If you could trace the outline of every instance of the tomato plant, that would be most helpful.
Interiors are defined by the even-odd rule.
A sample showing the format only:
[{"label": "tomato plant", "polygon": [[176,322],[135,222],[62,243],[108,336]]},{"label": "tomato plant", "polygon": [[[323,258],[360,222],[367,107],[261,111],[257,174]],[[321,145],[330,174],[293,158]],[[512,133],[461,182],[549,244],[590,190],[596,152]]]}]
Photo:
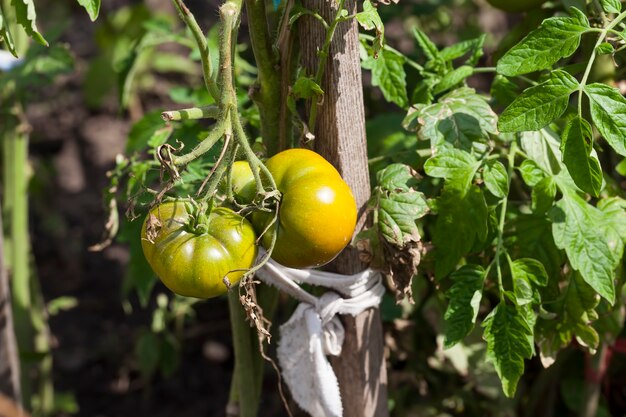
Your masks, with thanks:
[{"label": "tomato plant", "polygon": [[[220,260],[185,255],[210,250],[208,240],[238,224],[253,252],[255,232],[275,260],[292,267],[316,267],[332,259],[351,240],[357,209],[339,174],[315,153],[302,149],[285,151],[262,163],[259,158],[305,141],[326,155],[328,143],[341,154],[333,135],[356,139],[328,128],[329,120],[353,128],[347,112],[328,110],[362,86],[340,55],[351,48],[368,74],[364,88],[381,90],[366,94],[369,179],[375,184],[366,210],[371,220],[355,241],[361,259],[385,273],[398,301],[415,298],[417,307],[380,308],[384,321],[393,322],[394,334],[385,365],[410,379],[427,373],[428,398],[418,395],[412,386],[398,386],[396,373],[389,386],[394,415],[421,414],[418,403],[438,414],[458,414],[459,403],[467,415],[508,414],[498,396],[512,397],[506,406],[532,416],[550,397],[550,410],[581,410],[580,403],[554,404],[567,391],[573,354],[592,358],[584,373],[600,375],[583,387],[586,417],[602,414],[597,391],[613,344],[624,336],[624,248],[626,244],[626,143],[626,103],[623,86],[626,12],[621,0],[487,0],[493,7],[522,16],[488,13],[507,30],[483,34],[485,19],[474,19],[476,11],[490,12],[482,2],[471,0],[436,0],[397,7],[367,0],[354,2],[272,2],[225,0],[220,10],[220,24],[205,33],[182,0],[173,1],[186,26],[183,32],[159,20],[141,21],[141,34],[116,49],[127,52],[120,66],[121,96],[142,95],[145,71],[146,57],[156,54],[155,69],[186,69],[163,54],[160,44],[176,42],[191,52],[181,62],[202,66],[202,74],[194,68],[169,98],[184,108],[146,114],[130,131],[126,157],[118,159],[106,197],[116,215],[115,196],[125,191],[132,210],[182,196],[225,202],[250,215],[249,223],[227,209],[214,209],[205,219],[183,204],[173,209],[166,203],[147,217],[143,243],[132,233],[135,248],[143,246],[155,272],[176,292],[201,297],[213,296],[212,288],[198,296],[174,286],[191,287],[206,278],[216,293],[225,291],[224,276],[232,283],[246,268],[239,292],[229,292],[237,369],[233,385],[242,417],[255,416],[261,380],[251,359],[257,348],[245,338],[250,318],[264,338],[273,308],[258,309],[253,273],[267,258],[254,267],[234,250]],[[130,270],[143,305],[154,296],[152,273]],[[337,48],[333,32],[354,18],[364,32]],[[383,20],[399,19],[407,32],[386,39]],[[296,49],[294,45],[315,23],[324,34],[319,42],[311,36]],[[502,392],[475,390],[496,375],[502,381]],[[536,355],[549,371],[524,372],[529,360]],[[34,31],[33,13],[18,13],[22,26]],[[565,380],[552,393],[541,392],[549,378]],[[342,171],[354,180],[357,169],[341,159]],[[142,352],[153,349],[155,339],[147,335],[140,344]],[[237,33],[244,12],[248,23],[249,37]],[[39,65],[32,64],[9,76],[22,78]],[[0,36],[11,49],[8,27],[0,26]],[[364,411],[347,405],[346,412],[366,417]],[[212,216],[228,213],[224,228]],[[371,342],[382,338],[364,330]],[[357,85],[340,87],[347,77]],[[361,203],[367,193],[354,189]],[[251,40],[249,50],[238,39]],[[160,315],[170,307],[163,301]],[[255,58],[256,68],[244,60]],[[11,152],[5,154],[18,167]],[[7,198],[5,207],[18,200]]]},{"label": "tomato plant", "polygon": [[[356,224],[357,210],[355,200],[350,189],[333,166],[317,153],[304,149],[292,149],[282,152],[269,159],[266,164],[282,196],[280,200],[277,227],[272,227],[261,237],[265,248],[271,247],[272,235],[276,232],[276,242],[272,252],[272,258],[283,265],[296,268],[316,267],[331,262],[350,241]],[[257,212],[252,216],[257,232],[261,233],[268,226],[272,216],[263,212]],[[239,179],[247,174],[241,172]]]},{"label": "tomato plant", "polygon": [[150,211],[142,227],[142,247],[147,260],[156,274],[169,289],[180,295],[199,298],[210,298],[226,293],[230,285],[236,284],[247,270],[253,265],[257,255],[256,236],[252,227],[248,221],[227,208],[221,207],[212,209],[208,216],[202,213],[202,209],[190,210],[189,205],[179,201],[160,204]]}]

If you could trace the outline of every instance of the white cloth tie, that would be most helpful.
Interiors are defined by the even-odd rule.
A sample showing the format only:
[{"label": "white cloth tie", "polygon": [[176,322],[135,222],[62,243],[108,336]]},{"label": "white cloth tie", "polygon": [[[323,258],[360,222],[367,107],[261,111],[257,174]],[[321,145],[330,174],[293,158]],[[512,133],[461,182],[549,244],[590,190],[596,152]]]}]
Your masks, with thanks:
[{"label": "white cloth tie", "polygon": [[0,50],[0,71],[8,71],[17,66],[21,64],[23,60],[15,57],[9,52],[4,50]]},{"label": "white cloth tie", "polygon": [[[263,281],[278,288],[301,301],[288,321],[280,327],[280,339],[277,349],[277,355],[283,377],[294,399],[302,409],[306,411],[313,417],[342,417],[343,410],[337,378],[328,360],[327,355],[340,356],[345,333],[338,314],[349,314],[355,316],[368,308],[378,306],[385,291],[380,274],[370,269],[349,276],[308,269],[303,270],[284,267],[271,259],[255,275]],[[304,283],[326,287],[335,290],[327,292],[318,298],[303,290],[297,283]]]}]

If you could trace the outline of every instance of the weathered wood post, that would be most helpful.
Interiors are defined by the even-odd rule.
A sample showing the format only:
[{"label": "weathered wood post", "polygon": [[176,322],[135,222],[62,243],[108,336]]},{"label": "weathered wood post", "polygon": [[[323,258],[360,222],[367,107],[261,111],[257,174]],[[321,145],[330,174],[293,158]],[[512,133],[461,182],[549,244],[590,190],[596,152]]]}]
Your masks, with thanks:
[{"label": "weathered wood post", "polygon": [[[324,95],[323,102],[319,105],[314,133],[315,137],[315,149],[335,166],[352,189],[361,214],[370,195],[362,82],[359,51],[358,26],[353,19],[339,24],[333,38],[322,84]],[[383,417],[388,415],[387,402],[387,379],[383,348],[382,325],[378,309],[370,309],[356,316],[341,316],[347,333],[341,356],[332,362],[339,381],[345,417]],[[315,74],[318,62],[318,51],[324,43],[326,31],[318,20],[305,15],[299,23],[302,63],[309,74]],[[354,274],[367,267],[359,261],[358,251],[348,247],[329,267],[342,274]],[[337,2],[333,0],[303,0],[304,7],[317,11],[328,21],[332,21],[337,11]],[[355,0],[346,0],[344,6],[351,15],[357,10]],[[357,231],[364,225],[360,221]]]}]

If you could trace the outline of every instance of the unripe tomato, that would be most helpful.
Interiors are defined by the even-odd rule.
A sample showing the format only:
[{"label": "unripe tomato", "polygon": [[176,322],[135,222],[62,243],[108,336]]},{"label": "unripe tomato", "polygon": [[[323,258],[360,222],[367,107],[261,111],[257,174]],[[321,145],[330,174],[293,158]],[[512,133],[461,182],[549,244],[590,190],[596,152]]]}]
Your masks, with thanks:
[{"label": "unripe tomato", "polygon": [[506,11],[512,13],[516,13],[525,12],[537,8],[548,0],[487,0],[489,4],[501,10]]},{"label": "unripe tomato", "polygon": [[[304,149],[291,149],[276,154],[265,163],[272,175],[281,194],[278,216],[278,227],[269,231],[263,235],[262,241],[266,249],[270,245],[273,233],[277,229],[276,242],[272,255],[273,259],[282,265],[297,268],[317,267],[329,262],[338,255],[351,240],[356,225],[357,209],[351,190],[334,167],[320,155],[312,151]],[[272,216],[262,212],[257,212],[251,217],[258,234],[264,231]]]},{"label": "unripe tomato", "polygon": [[249,222],[228,208],[221,207],[213,208],[200,228],[194,225],[186,203],[178,201],[163,203],[152,209],[143,224],[141,236],[144,255],[155,273],[168,288],[179,295],[200,298],[209,298],[218,296],[227,292],[228,288],[222,279],[226,278],[233,285],[239,282],[245,271],[253,265],[257,256],[256,235],[252,226]]},{"label": "unripe tomato", "polygon": [[252,202],[256,193],[255,179],[249,164],[247,161],[235,161],[232,167],[232,181],[231,183],[233,192],[239,203],[246,204]]}]

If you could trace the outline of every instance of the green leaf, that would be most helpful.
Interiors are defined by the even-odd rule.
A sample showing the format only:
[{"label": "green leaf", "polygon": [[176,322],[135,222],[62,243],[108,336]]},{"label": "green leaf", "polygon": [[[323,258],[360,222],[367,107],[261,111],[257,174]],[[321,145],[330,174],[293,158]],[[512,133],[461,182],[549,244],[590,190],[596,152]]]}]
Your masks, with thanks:
[{"label": "green leaf", "polygon": [[454,282],[453,286],[445,293],[449,299],[449,303],[444,316],[446,323],[446,328],[444,342],[445,349],[452,347],[459,342],[473,330],[479,310],[480,304],[482,297],[482,291],[485,278],[485,271],[480,265],[464,265],[456,271],[452,273],[450,277]]},{"label": "green leaf", "polygon": [[165,125],[161,116],[161,112],[157,110],[152,112],[146,113],[143,118],[136,122],[131,128],[128,137],[126,148],[126,153],[138,152],[142,151],[150,145],[160,145],[168,138],[172,131],[172,125]]},{"label": "green leaf", "polygon": [[455,183],[459,184],[458,189],[464,192],[468,189],[473,179],[474,175],[480,164],[471,154],[459,149],[449,148],[451,149],[442,149],[441,152],[433,156],[426,161],[424,167],[426,174],[432,177],[439,178],[443,178]]},{"label": "green leaf", "polygon": [[513,294],[513,302],[518,306],[525,306],[531,304],[534,300],[534,291],[530,282],[527,279],[519,278],[513,280],[513,285],[514,289]]},{"label": "green leaf", "polygon": [[600,0],[603,10],[607,13],[618,13],[620,12],[622,7],[621,2],[620,0]]},{"label": "green leaf", "polygon": [[499,198],[503,198],[507,196],[509,191],[508,172],[501,162],[494,160],[489,160],[485,166],[483,172],[483,178],[486,188],[495,196]]},{"label": "green leaf", "polygon": [[[505,242],[511,256],[519,258],[529,258],[536,259],[543,265],[550,280],[550,283],[546,289],[542,291],[542,298],[552,300],[558,298],[559,292],[558,284],[561,274],[561,268],[564,261],[564,257],[563,252],[556,247],[552,234],[552,226],[545,215],[520,215],[520,216],[506,223],[505,233],[506,238]],[[545,293],[550,290],[550,294]]]},{"label": "green leaf", "polygon": [[[193,76],[198,74],[198,64],[186,57],[182,56],[178,53],[168,52],[161,50],[159,52],[150,56],[150,65],[152,70],[163,73],[179,73]],[[242,74],[237,77],[239,77],[238,82],[242,82],[246,75]]]},{"label": "green leaf", "polygon": [[48,46],[47,42],[39,32],[36,23],[36,11],[34,2],[31,0],[11,0],[11,4],[14,6],[17,23],[21,25],[29,36],[39,43],[44,46]]},{"label": "green leaf", "polygon": [[440,58],[438,49],[434,43],[429,39],[427,35],[416,27],[413,27],[413,34],[416,40],[418,45],[426,57],[427,61],[434,61]]},{"label": "green leaf", "polygon": [[6,15],[3,9],[3,2],[0,2],[0,41],[2,41],[6,47],[13,56],[17,58],[18,56],[15,46],[14,42],[13,37],[10,31],[8,22],[5,16]]},{"label": "green leaf", "polygon": [[626,177],[626,158],[624,159],[623,159],[616,165],[615,170],[622,176]]},{"label": "green leaf", "polygon": [[372,71],[372,85],[379,87],[387,101],[395,103],[402,108],[406,108],[408,104],[408,100],[406,88],[406,74],[404,68],[405,59],[401,56],[385,50],[381,50],[377,58],[371,57],[362,63],[363,67]]},{"label": "green leaf", "polygon": [[545,287],[548,283],[549,279],[545,269],[542,263],[535,259],[529,258],[521,258],[514,261],[510,261],[509,265],[511,272],[514,289],[515,301],[518,306],[532,304],[535,300],[535,291],[533,287]]},{"label": "green leaf", "polygon": [[448,90],[464,81],[467,78],[473,74],[474,68],[468,65],[464,65],[449,72],[444,75],[441,79],[439,83],[436,87],[434,91],[435,94],[439,94],[447,90]]},{"label": "green leaf", "polygon": [[600,299],[594,289],[588,284],[584,280],[580,274],[574,272],[570,277],[564,303],[565,312],[569,315],[569,319],[573,321],[581,321],[585,324],[589,324],[593,321],[597,319],[597,314],[594,309],[599,305]]},{"label": "green leaf", "polygon": [[119,241],[128,243],[130,250],[130,261],[124,279],[122,291],[125,296],[128,296],[130,290],[135,289],[141,306],[146,308],[151,298],[152,291],[157,281],[153,271],[144,256],[140,238],[141,234],[142,222],[138,220],[134,221],[130,221],[125,216],[120,226]]},{"label": "green leaf", "polygon": [[437,150],[442,147],[451,147],[460,148],[469,152],[475,144],[488,139],[489,135],[497,132],[496,124],[497,116],[490,107],[486,99],[476,93],[473,89],[463,87],[454,90],[440,98],[437,103],[430,105],[418,105],[411,108],[405,122],[409,119],[416,120],[421,126],[418,131],[418,137],[425,140],[430,140],[432,149]]},{"label": "green leaf", "polygon": [[531,187],[535,187],[539,182],[546,178],[546,174],[544,170],[540,168],[538,164],[534,161],[530,159],[525,159],[522,163],[519,168],[521,174],[524,181],[527,185]]},{"label": "green leaf", "polygon": [[96,20],[98,16],[100,8],[101,2],[100,0],[77,0],[80,5],[84,7],[88,14],[92,22]]},{"label": "green leaf", "polygon": [[62,44],[55,44],[48,48],[36,44],[32,44],[23,59],[22,64],[14,68],[7,75],[14,79],[17,85],[18,92],[21,94],[28,94],[33,92],[33,87],[42,86],[52,83],[58,75],[65,74],[72,70],[74,62],[73,57],[67,46]]},{"label": "green leaf", "polygon": [[589,348],[592,354],[595,353],[600,341],[600,337],[597,331],[591,326],[587,324],[577,323],[573,330],[576,337],[577,342],[581,345]]},{"label": "green leaf", "polygon": [[[133,90],[136,77],[138,73],[150,60],[154,60],[153,53],[155,47],[168,42],[180,42],[180,37],[170,26],[167,22],[155,20],[145,20],[141,26],[144,30],[139,33],[136,38],[131,39],[126,39],[126,46],[122,42],[118,46],[119,55],[114,62],[114,69],[118,76],[118,91],[120,102],[123,108],[127,107]],[[180,68],[187,68],[189,64],[182,64]],[[211,46],[212,39],[208,38],[209,46]],[[213,64],[217,66],[217,61]],[[211,58],[215,59],[214,54]],[[182,58],[180,62],[184,62]]]},{"label": "green leaf", "polygon": [[373,194],[373,198],[376,202],[378,213],[378,225],[380,232],[386,240],[399,248],[403,248],[408,242],[416,242],[420,240],[420,235],[416,220],[427,214],[429,209],[423,194],[415,190],[412,186],[415,180],[413,170],[404,164],[392,164],[377,174],[378,184]]},{"label": "green leaf", "polygon": [[62,311],[70,310],[78,305],[78,301],[75,297],[67,296],[61,296],[51,300],[46,305],[48,315],[54,316],[58,314]]},{"label": "green leaf", "polygon": [[524,371],[524,360],[531,358],[534,353],[533,339],[533,329],[529,324],[525,314],[513,306],[500,303],[488,316],[483,323],[484,331],[483,337],[487,343],[487,360],[493,363],[497,373],[501,380],[504,392],[507,397],[513,397],[519,380]]},{"label": "green leaf", "polygon": [[585,202],[581,197],[571,191],[563,193],[563,197],[549,213],[553,225],[552,229],[555,242],[558,248],[565,250],[572,268],[579,272],[585,281],[603,297],[612,304],[615,302],[614,272],[619,260],[611,249],[610,243],[620,239],[616,232],[604,226],[604,219],[601,211]]},{"label": "green leaf", "polygon": [[[604,222],[606,226],[612,228],[621,238],[626,245],[626,200],[619,197],[612,197],[600,200],[597,205],[597,208],[602,211],[604,218]],[[621,258],[621,254],[617,245],[615,245],[617,249],[616,254]]]},{"label": "green leaf", "polygon": [[522,279],[528,282],[533,283],[538,286],[546,286],[548,282],[548,276],[544,266],[540,261],[530,258],[515,259],[510,265],[512,276],[514,280],[518,279]]},{"label": "green leaf", "polygon": [[607,42],[603,42],[596,48],[596,52],[600,55],[609,55],[614,53],[615,49],[612,44],[611,44]]},{"label": "green leaf", "polygon": [[455,269],[459,261],[473,248],[476,241],[482,242],[486,239],[488,230],[487,225],[488,211],[484,196],[481,189],[473,184],[465,193],[452,184],[445,187],[438,201],[438,214],[433,235],[433,242],[436,248],[435,255],[436,259],[435,268],[437,277],[442,278]]},{"label": "green leaf", "polygon": [[579,85],[577,80],[569,74],[561,70],[556,70],[551,73],[549,78],[545,82],[527,89],[503,111],[498,122],[498,127],[501,132],[516,132],[538,130],[546,126],[564,113],[567,108],[570,95],[577,90]]},{"label": "green leaf", "polygon": [[594,124],[602,135],[614,150],[622,156],[626,156],[626,100],[617,89],[604,84],[596,83],[584,86],[584,90],[590,101],[591,114]]},{"label": "green leaf", "polygon": [[599,336],[590,324],[599,318],[595,309],[599,302],[599,297],[592,287],[587,284],[579,274],[575,273],[571,275],[564,302],[564,308],[567,315],[567,323],[576,337],[577,341],[582,345],[594,350],[598,347],[599,341]]},{"label": "green leaf", "polygon": [[159,363],[159,354],[160,342],[158,336],[149,331],[144,331],[140,336],[135,347],[135,354],[138,360],[139,368],[144,375],[149,376],[155,372]]},{"label": "green leaf", "polygon": [[511,104],[519,95],[519,86],[510,79],[504,76],[497,74],[494,78],[491,86],[490,93],[498,107],[505,107]]},{"label": "green leaf", "polygon": [[324,92],[321,87],[317,84],[313,78],[301,75],[295,82],[291,90],[291,93],[295,99],[310,99],[314,97],[319,97],[323,96]]},{"label": "green leaf", "polygon": [[482,48],[486,38],[486,34],[482,34],[480,37],[473,39],[457,43],[441,50],[439,54],[442,59],[448,62],[450,62],[463,56],[463,55],[470,54],[470,56],[466,63],[471,66],[475,66],[477,64],[478,60],[483,54],[483,50]]},{"label": "green leaf", "polygon": [[356,14],[356,19],[362,28],[368,31],[375,30],[376,36],[373,42],[373,49],[375,57],[383,47],[384,33],[384,26],[377,10],[372,4],[370,0],[364,0],[363,5],[363,11]]},{"label": "green leaf", "polygon": [[598,347],[599,337],[597,332],[592,325],[598,318],[598,314],[595,309],[599,304],[600,298],[594,289],[587,284],[578,273],[574,272],[568,275],[567,285],[563,290],[563,295],[551,305],[547,306],[553,316],[539,319],[536,328],[536,339],[541,351],[542,358],[547,358],[554,361],[559,350],[571,344],[572,338],[576,337],[578,343],[589,348],[592,353]]},{"label": "green leaf", "polygon": [[556,183],[552,177],[546,177],[537,183],[533,189],[531,195],[531,203],[533,212],[540,214],[546,213],[553,205],[557,190]]},{"label": "green leaf", "polygon": [[553,175],[557,175],[563,170],[564,166],[561,161],[562,157],[560,149],[560,138],[550,128],[545,128],[538,131],[526,132],[522,133],[521,142],[522,148],[531,160],[547,174]]},{"label": "green leaf", "polygon": [[377,173],[378,185],[374,191],[373,196],[378,213],[378,229],[387,242],[393,243],[397,248],[404,248],[407,243],[420,241],[420,235],[416,220],[427,214],[429,209],[423,194],[412,187],[415,183],[414,171],[407,165],[397,163],[391,165]]},{"label": "green leaf", "polygon": [[555,17],[544,20],[540,27],[530,33],[519,43],[507,52],[497,63],[497,73],[509,76],[515,76],[549,68],[555,63],[562,58],[568,57],[576,51],[580,43],[581,35],[590,30],[589,21],[581,11],[575,8],[571,8],[572,17]]},{"label": "green leaf", "polygon": [[603,181],[602,170],[599,161],[594,155],[590,155],[592,148],[592,142],[593,140],[591,127],[587,121],[579,117],[575,117],[568,123],[563,132],[562,145],[563,161],[576,184],[580,189],[594,196],[598,196],[601,189]]},{"label": "green leaf", "polygon": [[419,230],[416,224],[416,220],[422,217],[427,213],[429,209],[423,194],[414,190],[407,192],[396,192],[390,193],[384,198],[380,198],[378,215],[379,227],[381,232],[387,241],[393,243],[401,249],[406,243],[420,240]]},{"label": "green leaf", "polygon": [[413,189],[414,182],[416,182],[416,173],[408,166],[400,163],[396,163],[387,166],[387,167],[377,173],[377,183],[382,188],[391,191],[402,191],[407,192]]}]

